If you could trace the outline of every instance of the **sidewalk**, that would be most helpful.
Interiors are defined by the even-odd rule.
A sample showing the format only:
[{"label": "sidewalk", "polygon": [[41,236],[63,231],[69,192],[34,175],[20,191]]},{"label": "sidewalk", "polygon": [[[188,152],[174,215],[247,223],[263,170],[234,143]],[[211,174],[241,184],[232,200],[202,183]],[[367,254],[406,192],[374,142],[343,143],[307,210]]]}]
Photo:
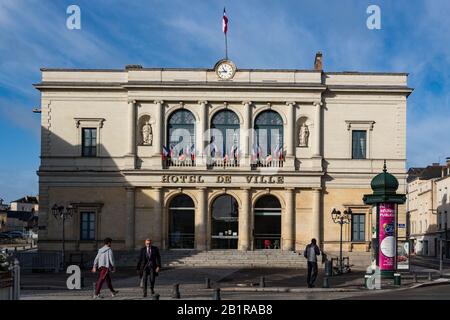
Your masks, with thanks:
[{"label": "sidewalk", "polygon": [[[323,276],[319,276],[316,283],[316,288],[306,288],[306,270],[282,269],[271,269],[265,268],[257,269],[217,268],[174,268],[163,270],[157,280],[155,289],[162,299],[170,299],[172,295],[173,285],[178,284],[182,299],[212,299],[214,288],[220,288],[224,294],[236,293],[244,295],[254,293],[293,293],[314,295],[326,298],[331,297],[333,293],[347,293],[351,295],[409,289],[425,285],[449,283],[448,279],[436,279],[430,282],[425,278],[419,278],[418,283],[414,283],[412,276],[402,278],[402,286],[395,286],[392,279],[383,279],[382,284],[382,290],[373,291],[364,288],[364,272],[354,272],[329,278],[330,288],[322,288]],[[95,280],[95,275],[84,271],[85,281],[85,287],[81,290],[68,290],[65,284],[68,274],[61,273],[57,274],[24,274],[22,278],[22,299],[69,300],[91,299],[93,291],[92,285]],[[142,299],[142,289],[138,287],[139,279],[135,274],[135,270],[123,270],[113,274],[113,284],[116,290],[120,290],[120,296],[112,299]],[[209,278],[211,282],[211,289],[206,289],[205,278]],[[261,276],[265,277],[265,288],[259,287]],[[105,286],[103,293],[107,299],[111,299]],[[152,299],[150,295],[147,299]]]}]

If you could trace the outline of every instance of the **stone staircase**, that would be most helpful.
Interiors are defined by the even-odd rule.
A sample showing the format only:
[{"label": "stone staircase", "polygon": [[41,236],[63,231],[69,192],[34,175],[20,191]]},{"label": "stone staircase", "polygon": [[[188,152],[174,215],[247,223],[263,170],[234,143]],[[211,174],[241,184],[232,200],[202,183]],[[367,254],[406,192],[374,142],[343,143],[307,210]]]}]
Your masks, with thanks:
[{"label": "stone staircase", "polygon": [[281,267],[306,268],[306,261],[304,257],[293,251],[267,250],[259,250],[242,252],[237,250],[215,250],[196,252],[195,251],[188,255],[184,252],[173,250],[164,252],[164,259],[167,266],[213,267]]},{"label": "stone staircase", "polygon": [[[161,250],[161,254],[163,267],[240,267],[244,268],[261,267],[296,268],[307,268],[307,263],[301,252],[274,250],[258,250],[245,252],[237,250],[213,250],[207,251],[185,250]],[[138,251],[134,252],[126,251],[114,251],[115,260],[118,267],[129,267],[135,268],[137,264]],[[368,267],[370,260],[370,253],[364,252],[344,252],[343,257],[350,257],[350,264],[354,267]],[[95,252],[84,255],[83,260],[90,266],[95,256]],[[339,252],[326,252],[328,259],[339,257]],[[319,268],[323,268],[322,257],[318,257]]]}]

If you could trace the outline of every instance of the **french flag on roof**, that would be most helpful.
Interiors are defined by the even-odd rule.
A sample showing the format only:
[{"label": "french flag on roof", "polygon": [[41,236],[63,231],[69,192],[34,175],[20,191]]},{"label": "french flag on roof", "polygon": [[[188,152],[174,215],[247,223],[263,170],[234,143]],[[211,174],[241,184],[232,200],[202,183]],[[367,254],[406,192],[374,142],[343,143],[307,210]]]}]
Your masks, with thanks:
[{"label": "french flag on roof", "polygon": [[228,29],[228,17],[227,17],[225,8],[224,7],[223,16],[223,30],[224,34],[226,34]]}]

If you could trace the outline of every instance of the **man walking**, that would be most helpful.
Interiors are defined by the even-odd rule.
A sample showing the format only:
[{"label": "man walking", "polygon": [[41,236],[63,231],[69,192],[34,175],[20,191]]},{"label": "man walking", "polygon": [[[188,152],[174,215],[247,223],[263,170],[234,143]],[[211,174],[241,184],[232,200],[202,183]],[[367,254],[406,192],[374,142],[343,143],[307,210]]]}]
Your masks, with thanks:
[{"label": "man walking", "polygon": [[317,277],[318,271],[317,256],[320,255],[320,250],[316,243],[316,239],[312,238],[311,243],[307,245],[304,252],[304,256],[307,260],[308,271],[307,278],[308,288],[313,288]]},{"label": "man walking", "polygon": [[140,251],[138,263],[137,267],[137,271],[141,278],[143,277],[143,297],[147,297],[147,291],[148,279],[150,279],[150,285],[151,293],[154,294],[155,277],[157,276],[160,270],[161,264],[161,259],[160,255],[159,250],[156,246],[152,246],[152,239],[145,239],[145,246]]},{"label": "man walking", "polygon": [[104,282],[106,281],[108,287],[111,292],[112,298],[118,294],[118,291],[114,290],[112,285],[110,273],[115,271],[114,260],[113,253],[111,248],[112,240],[111,238],[106,238],[104,241],[104,246],[99,249],[93,265],[92,272],[95,273],[98,268],[99,274],[98,279],[96,283],[96,287],[94,296],[94,300],[100,298],[100,292],[102,288]]}]

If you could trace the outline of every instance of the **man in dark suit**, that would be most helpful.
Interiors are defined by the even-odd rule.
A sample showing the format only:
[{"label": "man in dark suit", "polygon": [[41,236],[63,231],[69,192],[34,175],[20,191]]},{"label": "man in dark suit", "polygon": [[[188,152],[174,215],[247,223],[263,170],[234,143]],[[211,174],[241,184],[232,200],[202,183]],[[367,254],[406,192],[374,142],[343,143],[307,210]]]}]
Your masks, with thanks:
[{"label": "man in dark suit", "polygon": [[150,283],[151,293],[154,294],[155,277],[158,276],[161,266],[161,259],[158,247],[152,246],[152,239],[145,239],[145,246],[140,251],[138,260],[137,271],[141,278],[143,277],[143,296],[147,298],[147,282],[150,277]]}]

